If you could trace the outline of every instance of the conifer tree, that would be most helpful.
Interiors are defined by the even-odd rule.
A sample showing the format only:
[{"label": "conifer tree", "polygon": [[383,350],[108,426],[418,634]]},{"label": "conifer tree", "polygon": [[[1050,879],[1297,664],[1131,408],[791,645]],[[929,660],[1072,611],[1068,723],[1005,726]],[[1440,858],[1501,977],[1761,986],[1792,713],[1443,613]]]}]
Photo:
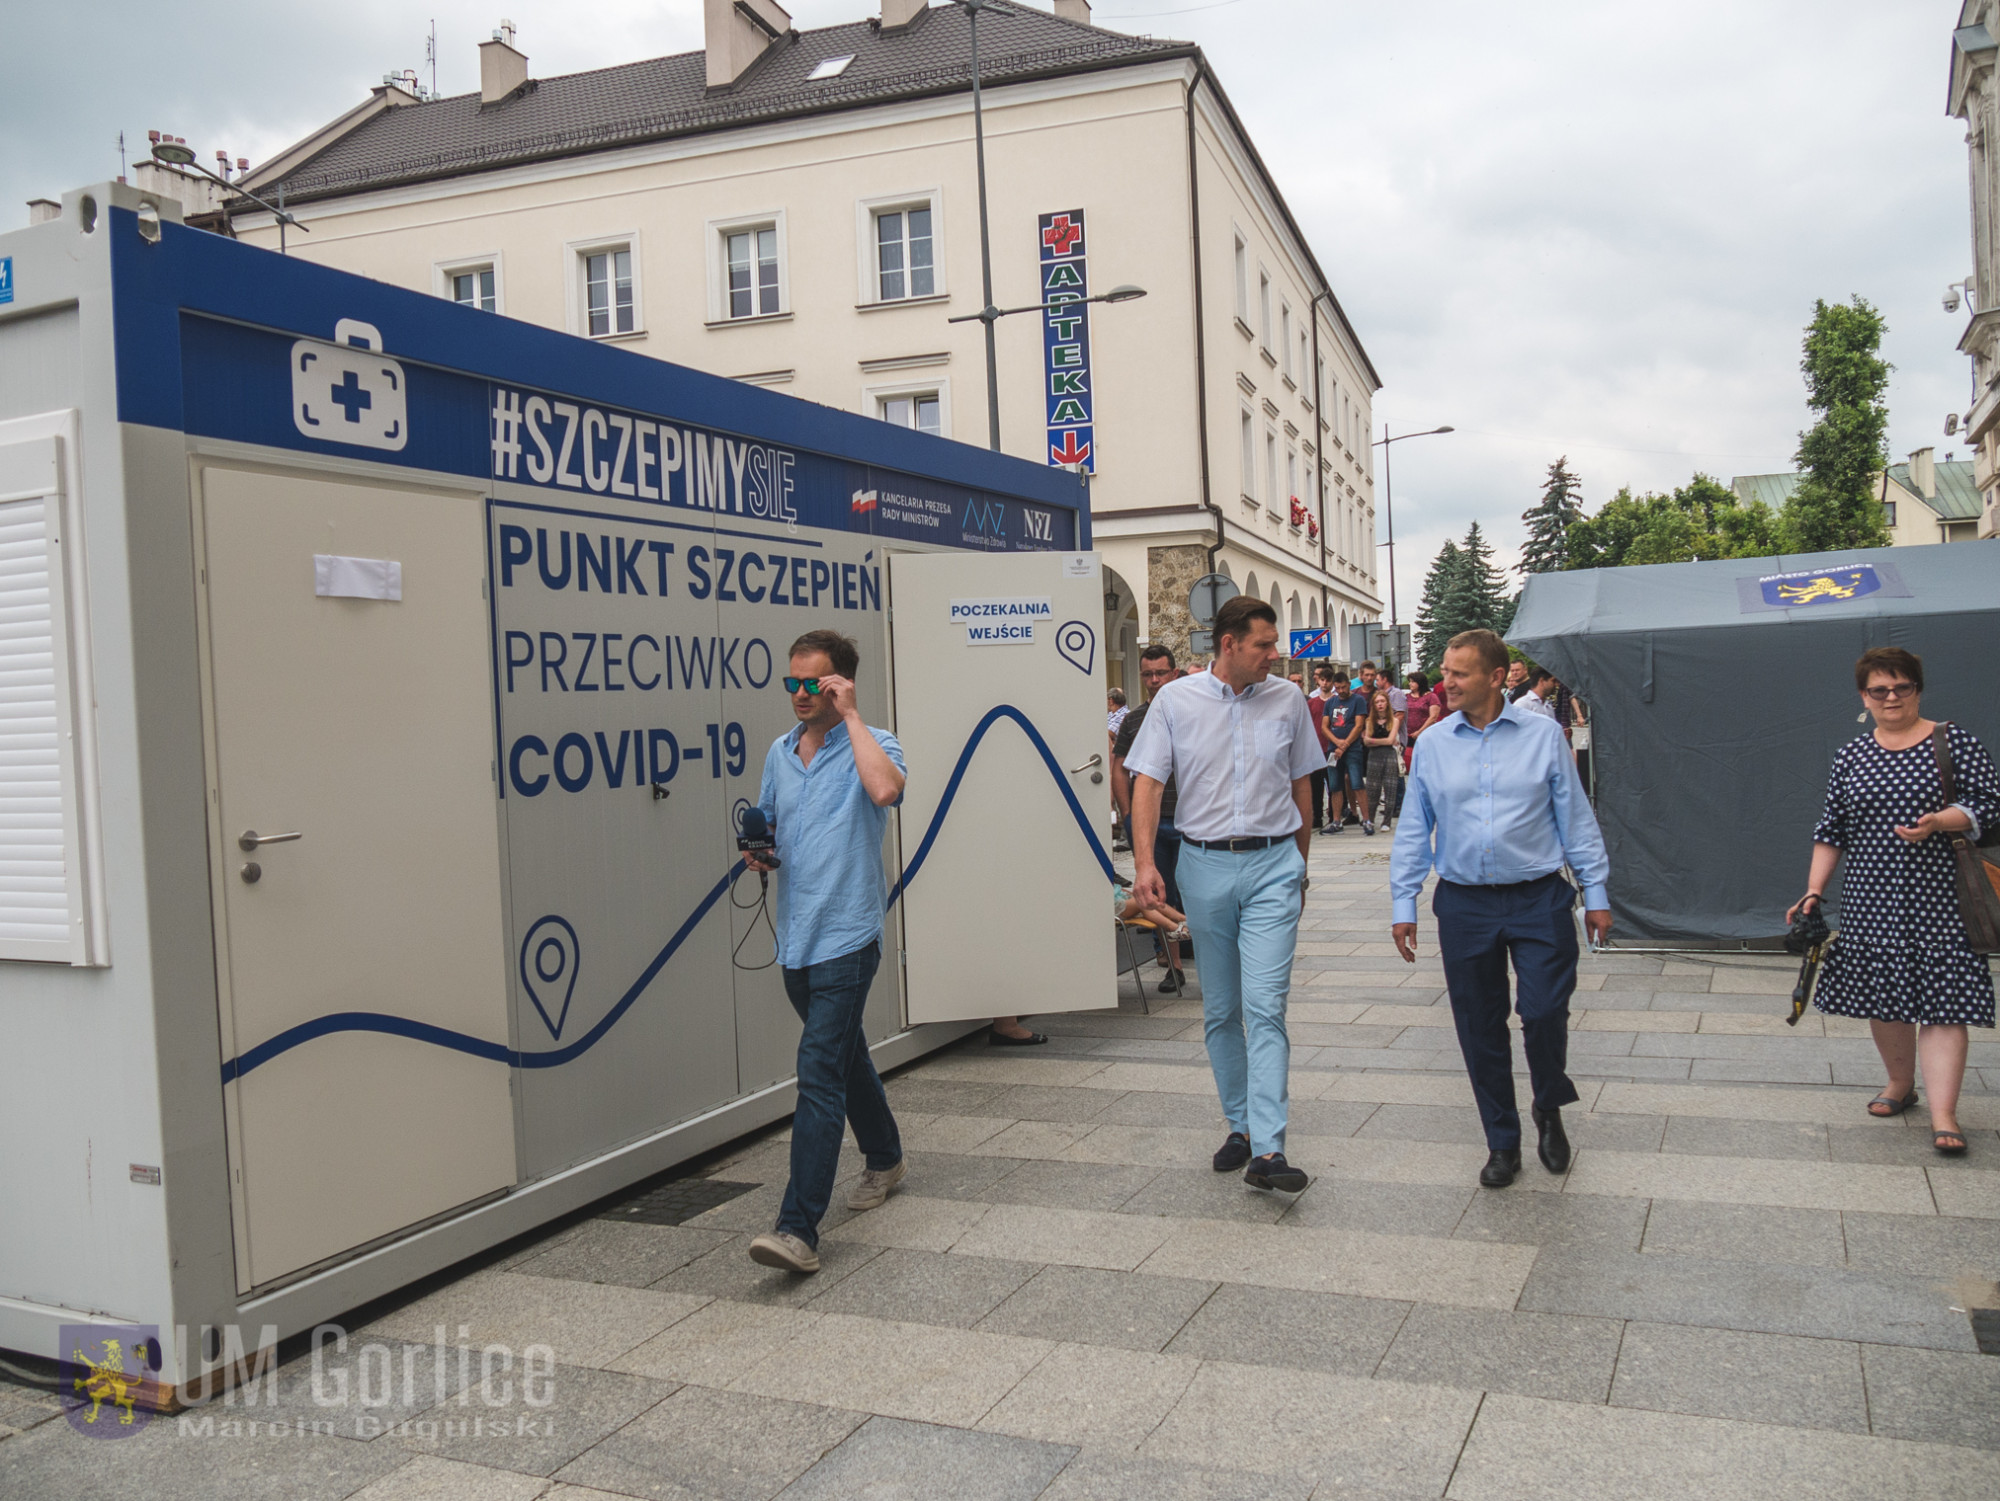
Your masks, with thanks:
[{"label": "conifer tree", "polygon": [[1427,573],[1416,623],[1418,666],[1429,674],[1438,670],[1446,643],[1457,628],[1451,621],[1448,601],[1457,589],[1458,576],[1463,570],[1458,545],[1447,538]]},{"label": "conifer tree", "polygon": [[1517,571],[1524,574],[1559,571],[1569,567],[1568,530],[1571,524],[1584,516],[1580,481],[1567,470],[1565,455],[1550,466],[1541,500],[1521,516],[1527,527],[1527,538],[1523,545]]},{"label": "conifer tree", "polygon": [[1475,519],[1460,547],[1460,584],[1463,602],[1458,608],[1456,631],[1476,629],[1503,630],[1511,614],[1500,571],[1492,562],[1492,549]]}]

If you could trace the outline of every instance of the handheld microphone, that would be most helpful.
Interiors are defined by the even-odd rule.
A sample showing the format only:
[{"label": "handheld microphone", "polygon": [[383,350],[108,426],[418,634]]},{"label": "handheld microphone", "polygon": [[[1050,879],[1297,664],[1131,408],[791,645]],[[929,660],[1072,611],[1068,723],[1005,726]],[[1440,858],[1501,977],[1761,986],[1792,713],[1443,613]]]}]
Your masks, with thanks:
[{"label": "handheld microphone", "polygon": [[762,863],[775,868],[783,863],[774,855],[775,840],[761,806],[752,805],[745,808],[740,815],[736,845],[739,853],[756,854]]}]

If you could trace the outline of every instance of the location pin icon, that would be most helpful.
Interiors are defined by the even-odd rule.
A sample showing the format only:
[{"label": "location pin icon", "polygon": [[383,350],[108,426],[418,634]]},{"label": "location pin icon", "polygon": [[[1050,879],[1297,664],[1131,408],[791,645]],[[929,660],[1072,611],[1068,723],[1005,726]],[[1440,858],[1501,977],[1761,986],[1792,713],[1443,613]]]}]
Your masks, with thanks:
[{"label": "location pin icon", "polygon": [[1056,632],[1055,642],[1058,652],[1087,676],[1093,672],[1096,640],[1095,632],[1087,623],[1072,620],[1061,625]]},{"label": "location pin icon", "polygon": [[525,991],[554,1039],[559,1040],[576,983],[580,962],[580,944],[572,924],[559,916],[548,914],[532,925],[521,947],[519,970]]}]

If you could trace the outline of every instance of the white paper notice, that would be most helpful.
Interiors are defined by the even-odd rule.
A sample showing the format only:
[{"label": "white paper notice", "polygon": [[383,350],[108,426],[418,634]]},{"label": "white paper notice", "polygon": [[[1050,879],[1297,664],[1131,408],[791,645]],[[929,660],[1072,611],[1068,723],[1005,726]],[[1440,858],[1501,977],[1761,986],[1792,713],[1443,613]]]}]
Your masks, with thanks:
[{"label": "white paper notice", "polygon": [[1062,555],[1062,577],[1069,579],[1096,578],[1099,572],[1099,564],[1098,555],[1093,552],[1067,553]]},{"label": "white paper notice", "polygon": [[402,601],[402,566],[400,561],[329,555],[314,555],[316,590],[318,596],[390,601]]},{"label": "white paper notice", "polygon": [[1049,597],[955,600],[950,601],[950,619],[956,625],[964,625],[968,645],[1029,645],[1033,643],[1035,622],[1052,620],[1052,606]]}]

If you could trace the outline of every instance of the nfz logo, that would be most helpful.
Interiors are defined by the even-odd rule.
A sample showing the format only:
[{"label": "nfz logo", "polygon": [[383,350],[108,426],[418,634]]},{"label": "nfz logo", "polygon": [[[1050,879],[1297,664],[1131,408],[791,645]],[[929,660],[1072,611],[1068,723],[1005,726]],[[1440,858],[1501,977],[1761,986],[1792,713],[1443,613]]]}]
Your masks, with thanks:
[{"label": "nfz logo", "polygon": [[337,321],[332,344],[301,338],[291,349],[292,409],[296,428],[303,435],[320,440],[393,451],[403,450],[408,438],[407,392],[403,366],[381,354],[382,336],[374,326],[351,319]]},{"label": "nfz logo", "polygon": [[1001,502],[988,500],[975,500],[968,503],[963,528],[965,534],[1005,539],[1005,507]]},{"label": "nfz logo", "polygon": [[1029,540],[1052,544],[1052,513],[1038,511],[1031,509],[1023,509],[1024,532]]}]

